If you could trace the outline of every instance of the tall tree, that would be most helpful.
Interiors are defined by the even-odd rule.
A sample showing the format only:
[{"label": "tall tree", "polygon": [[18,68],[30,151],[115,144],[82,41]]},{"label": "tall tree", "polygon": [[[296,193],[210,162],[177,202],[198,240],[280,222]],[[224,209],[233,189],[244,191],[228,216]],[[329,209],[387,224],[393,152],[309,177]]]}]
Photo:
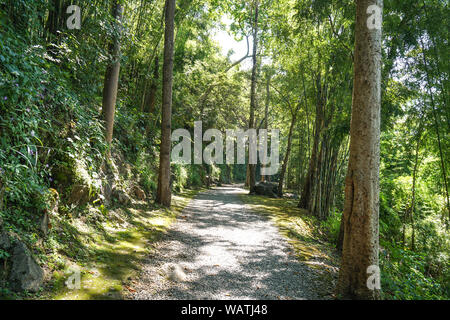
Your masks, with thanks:
[{"label": "tall tree", "polygon": [[[258,69],[257,60],[258,36],[258,25],[259,5],[258,0],[254,2],[255,9],[254,17],[253,34],[253,55],[252,57],[253,63],[251,81],[250,107],[249,129],[255,129],[255,121],[256,97],[257,75],[257,67]],[[248,174],[250,194],[252,194],[255,192],[256,174],[256,165],[248,163]]]},{"label": "tall tree", "polygon": [[115,29],[113,42],[111,44],[109,50],[112,60],[110,64],[108,65],[104,81],[102,110],[106,125],[106,141],[109,145],[112,142],[114,122],[115,110],[117,95],[120,70],[120,53],[121,23],[123,12],[122,6],[118,0],[115,0],[112,14],[115,20]]},{"label": "tall tree", "polygon": [[144,109],[143,111],[147,113],[147,117],[148,117],[146,125],[146,131],[147,137],[149,133],[151,128],[151,117],[155,109],[156,103],[159,75],[159,58],[157,55],[155,58],[155,64],[154,68],[153,77],[151,81],[150,89],[149,93],[145,95],[144,105]]},{"label": "tall tree", "polygon": [[[267,80],[266,85],[266,99],[264,116],[263,125],[263,129],[268,130],[268,117],[270,101],[270,85],[272,73],[271,69],[270,71],[266,71],[266,76]],[[267,178],[270,182],[270,176],[266,176],[261,174],[261,182],[265,182]],[[261,168],[262,168],[266,165],[261,164]]]},{"label": "tall tree", "polygon": [[356,7],[354,80],[351,127],[350,133],[351,137],[349,162],[345,188],[344,223],[344,236],[342,258],[337,289],[340,296],[344,298],[369,299],[379,298],[379,289],[371,290],[368,285],[368,267],[373,266],[378,266],[379,242],[379,174],[380,152],[380,120],[381,98],[381,21],[376,21],[375,27],[369,28],[369,19],[382,19],[381,13],[374,16],[368,14],[370,5],[375,10],[382,10],[383,0],[356,0]]},{"label": "tall tree", "polygon": [[318,168],[320,164],[320,144],[322,132],[324,130],[325,114],[325,109],[327,102],[327,84],[324,80],[322,84],[321,67],[319,63],[317,70],[316,82],[317,84],[317,90],[315,124],[313,144],[307,175],[303,187],[298,207],[310,211],[313,206],[314,195],[318,180],[317,175],[320,168]]},{"label": "tall tree", "polygon": [[278,186],[277,195],[282,198],[283,192],[283,188],[284,180],[290,155],[291,151],[292,142],[292,138],[294,129],[296,123],[297,115],[301,105],[300,101],[296,106],[295,111],[291,106],[289,102],[289,105],[290,109],[292,118],[289,131],[286,152],[285,157],[283,161],[282,168],[280,174],[279,182]]},{"label": "tall tree", "polygon": [[64,5],[62,0],[50,0],[49,3],[49,11],[45,29],[46,29],[47,36],[46,41],[49,43],[55,40],[58,36],[58,29],[62,29],[62,22],[65,16],[63,12]]},{"label": "tall tree", "polygon": [[172,99],[174,47],[174,21],[176,0],[166,0],[165,9],[165,33],[164,52],[163,75],[162,115],[161,126],[160,164],[159,169],[158,185],[156,202],[165,206],[170,207],[171,203],[170,168],[171,134]]}]

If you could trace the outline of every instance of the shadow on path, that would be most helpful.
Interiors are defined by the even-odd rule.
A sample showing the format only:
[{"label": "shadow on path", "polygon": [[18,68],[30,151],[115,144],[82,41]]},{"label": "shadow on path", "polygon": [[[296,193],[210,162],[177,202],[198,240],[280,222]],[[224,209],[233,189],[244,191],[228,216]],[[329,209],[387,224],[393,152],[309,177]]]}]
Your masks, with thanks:
[{"label": "shadow on path", "polygon": [[[291,246],[282,238],[277,229],[267,218],[252,212],[237,196],[247,191],[233,186],[224,186],[199,194],[185,209],[177,222],[159,244],[155,253],[146,260],[141,277],[135,287],[134,299],[260,299],[319,299],[314,284],[317,277],[310,268],[295,259]],[[181,275],[178,280],[169,280],[174,265],[180,270]]]}]

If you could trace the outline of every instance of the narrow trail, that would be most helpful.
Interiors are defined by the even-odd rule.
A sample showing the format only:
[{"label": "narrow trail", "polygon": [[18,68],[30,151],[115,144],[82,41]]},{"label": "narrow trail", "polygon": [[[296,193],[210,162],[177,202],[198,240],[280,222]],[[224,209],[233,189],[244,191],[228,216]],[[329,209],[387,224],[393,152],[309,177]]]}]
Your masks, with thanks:
[{"label": "narrow trail", "polygon": [[[237,187],[227,186],[213,189],[200,194],[186,207],[181,216],[168,233],[157,245],[154,254],[145,260],[140,278],[133,288],[136,292],[131,295],[130,299],[183,299],[219,299],[223,300],[236,299],[248,300],[257,299],[261,300],[294,299],[320,299],[315,289],[315,275],[308,267],[298,262],[292,254],[293,249],[279,233],[276,226],[266,218],[254,212],[240,200],[238,195],[247,192]],[[170,279],[174,267],[182,272],[178,279]]]}]

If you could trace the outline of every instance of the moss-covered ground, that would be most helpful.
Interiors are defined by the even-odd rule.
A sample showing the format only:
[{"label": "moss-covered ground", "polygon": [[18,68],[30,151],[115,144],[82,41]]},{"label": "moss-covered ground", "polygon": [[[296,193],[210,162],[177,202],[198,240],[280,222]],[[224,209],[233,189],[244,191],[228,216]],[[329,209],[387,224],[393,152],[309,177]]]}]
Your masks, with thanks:
[{"label": "moss-covered ground", "polygon": [[[107,218],[95,223],[86,223],[85,219],[77,217],[67,220],[67,217],[56,222],[52,232],[55,241],[59,246],[53,253],[48,261],[48,281],[43,291],[36,295],[29,297],[33,299],[60,299],[64,300],[121,299],[131,288],[132,284],[140,269],[140,262],[154,250],[153,244],[164,234],[190,200],[197,194],[200,190],[188,190],[180,194],[173,196],[173,206],[169,209],[152,205],[145,202],[139,202],[125,207],[121,206],[109,210],[102,208],[101,213]],[[69,289],[65,282],[75,285],[74,271],[80,272],[80,288]],[[51,247],[51,238],[46,246]]]}]

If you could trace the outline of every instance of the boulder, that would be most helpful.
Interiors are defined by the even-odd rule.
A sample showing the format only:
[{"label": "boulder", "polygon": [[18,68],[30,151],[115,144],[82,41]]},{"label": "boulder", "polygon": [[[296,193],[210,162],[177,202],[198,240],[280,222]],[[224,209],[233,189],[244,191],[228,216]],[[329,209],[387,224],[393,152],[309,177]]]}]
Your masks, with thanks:
[{"label": "boulder", "polygon": [[14,247],[11,259],[12,263],[11,271],[9,277],[9,282],[12,290],[19,292],[25,291],[32,292],[37,292],[42,284],[44,279],[44,273],[41,267],[36,262],[32,256],[26,245],[19,241],[14,245]]},{"label": "boulder", "polygon": [[278,185],[279,184],[267,182],[259,182],[259,183],[255,185],[255,190],[256,194],[261,195],[272,197],[276,198],[277,197]]}]

